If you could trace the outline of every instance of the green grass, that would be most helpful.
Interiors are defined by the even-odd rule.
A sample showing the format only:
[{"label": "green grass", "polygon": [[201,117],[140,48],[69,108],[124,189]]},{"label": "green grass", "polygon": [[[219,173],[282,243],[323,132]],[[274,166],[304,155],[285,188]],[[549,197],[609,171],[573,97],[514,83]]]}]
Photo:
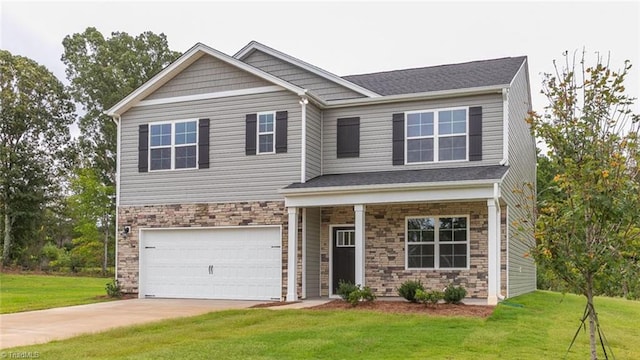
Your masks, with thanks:
[{"label": "green grass", "polygon": [[[276,310],[256,309],[218,312],[196,317],[165,321],[143,326],[130,327],[41,345],[13,348],[10,352],[38,352],[42,358],[63,359],[403,359],[562,359],[577,328],[584,308],[584,300],[578,296],[544,292],[537,292],[509,300],[507,304],[499,305],[493,316],[487,319],[430,317],[422,315],[384,314],[357,310],[353,311]],[[638,344],[640,337],[640,303],[621,299],[598,298],[596,302],[603,327],[617,359],[640,359]],[[586,359],[589,353],[587,334],[582,331],[568,359]]]},{"label": "green grass", "polygon": [[0,273],[0,313],[10,313],[43,309],[58,307],[91,303],[108,300],[96,297],[106,295],[105,285],[111,280],[103,278],[37,275],[9,274]]}]

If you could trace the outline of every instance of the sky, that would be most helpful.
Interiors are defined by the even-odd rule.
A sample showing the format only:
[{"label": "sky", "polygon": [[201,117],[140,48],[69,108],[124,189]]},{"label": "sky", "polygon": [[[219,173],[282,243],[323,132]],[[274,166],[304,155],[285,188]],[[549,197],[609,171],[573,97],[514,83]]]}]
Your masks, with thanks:
[{"label": "sky", "polygon": [[[563,63],[563,51],[580,55],[584,48],[589,63],[595,62],[597,54],[609,56],[612,69],[620,69],[626,59],[634,64],[627,81],[627,92],[636,98],[640,93],[640,2],[593,1],[589,2],[453,1],[444,2],[426,1],[398,2],[362,1],[282,2],[260,1],[208,2],[134,1],[0,1],[0,48],[32,59],[45,66],[66,84],[64,65],[60,60],[63,51],[62,40],[67,35],[83,32],[88,26],[96,27],[105,37],[115,31],[136,35],[145,31],[166,34],[171,50],[184,52],[199,41],[231,56],[253,39],[340,76],[512,56],[528,55],[534,111],[542,112],[547,100],[540,94],[543,73],[554,72],[553,60]],[[640,114],[638,102],[633,110]]]}]

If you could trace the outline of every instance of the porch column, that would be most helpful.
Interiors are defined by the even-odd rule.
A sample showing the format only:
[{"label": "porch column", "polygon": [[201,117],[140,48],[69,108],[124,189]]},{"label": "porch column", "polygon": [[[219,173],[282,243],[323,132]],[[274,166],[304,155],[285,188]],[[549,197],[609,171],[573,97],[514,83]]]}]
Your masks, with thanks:
[{"label": "porch column", "polygon": [[359,204],[354,206],[355,218],[355,283],[364,287],[365,285],[365,210],[365,205]]},{"label": "porch column", "polygon": [[297,301],[297,262],[298,224],[297,207],[288,207],[288,251],[287,284],[287,292],[286,301]]},{"label": "porch column", "polygon": [[496,305],[498,302],[498,297],[500,286],[499,270],[500,265],[499,252],[499,227],[498,225],[500,220],[498,214],[499,211],[497,207],[494,199],[487,199],[488,213],[488,276],[487,280],[488,290],[487,305]]}]

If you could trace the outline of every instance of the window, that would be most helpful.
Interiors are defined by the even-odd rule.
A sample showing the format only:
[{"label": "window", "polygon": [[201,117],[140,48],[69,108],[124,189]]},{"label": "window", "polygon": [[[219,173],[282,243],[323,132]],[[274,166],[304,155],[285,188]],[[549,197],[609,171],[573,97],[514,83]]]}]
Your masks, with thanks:
[{"label": "window", "polygon": [[411,112],[406,113],[405,125],[406,147],[406,163],[419,163],[439,161],[467,160],[467,108],[461,109],[450,109],[429,111]]},{"label": "window", "polygon": [[410,269],[453,269],[468,268],[469,229],[468,224],[468,217],[412,217],[406,219],[406,267]]},{"label": "window", "polygon": [[270,112],[268,113],[258,113],[258,153],[275,153],[275,112]]},{"label": "window", "polygon": [[336,247],[355,247],[355,230],[336,230]]},{"label": "window", "polygon": [[150,170],[160,170],[181,169],[196,168],[197,164],[197,120],[183,121],[151,124],[149,125],[150,139],[149,144]]}]

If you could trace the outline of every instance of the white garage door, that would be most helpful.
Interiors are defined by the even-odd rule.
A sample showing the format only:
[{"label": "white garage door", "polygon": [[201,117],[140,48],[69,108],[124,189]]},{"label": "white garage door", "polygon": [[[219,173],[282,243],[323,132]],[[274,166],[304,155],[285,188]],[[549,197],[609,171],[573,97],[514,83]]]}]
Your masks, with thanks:
[{"label": "white garage door", "polygon": [[256,300],[267,300],[280,299],[281,295],[282,258],[281,247],[281,227],[263,227],[245,226],[231,228],[142,230],[140,244],[140,297],[188,298]]}]

